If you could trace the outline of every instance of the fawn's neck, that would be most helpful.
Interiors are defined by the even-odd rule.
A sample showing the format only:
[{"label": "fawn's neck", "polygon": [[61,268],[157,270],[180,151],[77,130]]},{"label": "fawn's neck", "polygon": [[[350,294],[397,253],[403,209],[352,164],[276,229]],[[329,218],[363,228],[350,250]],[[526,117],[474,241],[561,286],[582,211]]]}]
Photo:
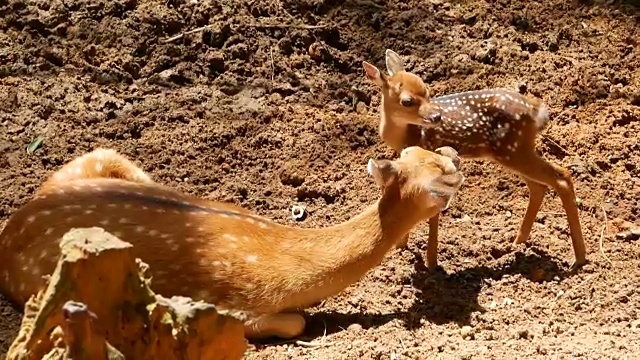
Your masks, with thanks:
[{"label": "fawn's neck", "polygon": [[411,146],[423,146],[422,141],[422,135],[421,128],[418,126],[404,123],[400,121],[396,121],[392,115],[394,113],[385,107],[386,100],[383,95],[383,99],[380,111],[380,115],[381,119],[379,127],[380,136],[385,144],[389,146],[399,153],[405,148]]},{"label": "fawn's neck", "polygon": [[[372,268],[380,264],[388,251],[423,218],[421,211],[410,211],[419,207],[399,199],[399,194],[391,192],[385,194],[378,202],[347,222],[324,229],[300,229],[297,236],[290,240],[288,249],[282,249],[283,261],[288,273],[283,279],[287,279],[288,290],[282,301],[288,308],[302,308],[328,297],[336,294],[357,281]],[[291,281],[291,274],[295,274],[295,282]]]}]

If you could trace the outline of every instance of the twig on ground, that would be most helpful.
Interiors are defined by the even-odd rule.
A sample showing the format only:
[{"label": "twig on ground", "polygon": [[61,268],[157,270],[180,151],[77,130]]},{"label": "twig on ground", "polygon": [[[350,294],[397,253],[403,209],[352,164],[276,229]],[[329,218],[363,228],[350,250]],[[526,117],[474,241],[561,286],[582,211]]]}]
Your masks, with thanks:
[{"label": "twig on ground", "polygon": [[566,154],[567,155],[575,156],[574,155],[576,154],[574,154],[563,147],[555,141],[546,135],[545,134],[541,134],[542,138],[550,142],[551,143]]},{"label": "twig on ground", "polygon": [[407,350],[407,349],[401,337],[400,339],[399,339],[404,352],[408,351]]},{"label": "twig on ground", "polygon": [[603,244],[604,234],[607,224],[607,215],[603,205],[601,205],[602,213],[603,211],[604,221],[603,226],[601,232],[599,242],[599,249],[602,256],[610,265],[613,265],[612,262],[605,253],[603,249]]},{"label": "twig on ground", "polygon": [[577,286],[573,287],[568,291],[556,296],[556,297],[550,309],[552,312],[559,301],[561,297],[569,296],[567,295],[574,292],[578,289],[591,280],[595,277],[600,275],[600,273],[596,273],[591,275],[584,280],[579,284]]},{"label": "twig on ground", "polygon": [[211,25],[206,25],[198,28],[187,31],[166,39],[162,43],[167,43],[175,41],[180,39],[187,35],[188,35],[204,31],[205,30],[213,27],[215,25],[209,24]]},{"label": "twig on ground", "polygon": [[294,341],[296,345],[309,348],[315,348],[332,346],[336,344],[338,343],[336,342],[328,342],[320,341],[322,342],[313,341],[309,342],[300,340]]},{"label": "twig on ground", "polygon": [[325,24],[321,25],[317,25],[295,24],[286,23],[266,24],[254,23],[252,24],[242,24],[238,27],[243,27],[266,28],[284,28],[307,29],[320,29],[329,27],[333,27],[336,25]]},{"label": "twig on ground", "polygon": [[271,78],[272,82],[274,81],[275,73],[275,69],[273,55],[272,47],[270,47],[270,55],[271,67],[272,71]]}]

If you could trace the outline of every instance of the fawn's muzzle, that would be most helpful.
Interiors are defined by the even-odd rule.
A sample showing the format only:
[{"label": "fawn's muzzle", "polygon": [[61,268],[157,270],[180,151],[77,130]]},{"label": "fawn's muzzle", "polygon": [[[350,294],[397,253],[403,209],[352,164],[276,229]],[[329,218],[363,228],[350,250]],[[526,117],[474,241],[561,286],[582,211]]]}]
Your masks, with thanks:
[{"label": "fawn's muzzle", "polygon": [[442,119],[441,114],[437,113],[434,113],[423,117],[423,123],[429,125],[433,125],[438,123],[442,121]]}]

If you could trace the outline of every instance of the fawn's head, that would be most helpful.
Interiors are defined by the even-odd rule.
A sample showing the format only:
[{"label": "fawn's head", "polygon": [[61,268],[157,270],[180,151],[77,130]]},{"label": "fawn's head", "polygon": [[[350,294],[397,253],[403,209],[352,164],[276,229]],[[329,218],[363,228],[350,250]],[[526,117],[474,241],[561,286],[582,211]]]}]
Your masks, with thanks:
[{"label": "fawn's head", "polygon": [[426,85],[420,77],[412,73],[405,71],[403,61],[398,54],[388,48],[386,51],[386,64],[388,75],[384,74],[375,66],[363,60],[363,66],[367,78],[371,80],[378,85],[383,96],[383,103],[384,109],[391,120],[401,124],[413,124],[423,126],[434,125],[441,121],[439,106],[429,101],[430,97],[429,91]]},{"label": "fawn's head", "polygon": [[373,177],[384,193],[391,191],[398,192],[401,200],[411,200],[414,204],[419,205],[426,211],[435,208],[446,210],[465,179],[459,171],[460,159],[456,150],[450,147],[437,148],[434,152],[426,150],[420,147],[415,146],[406,148],[400,153],[400,158],[393,161],[387,160],[376,160],[370,159],[368,165],[368,171]]}]

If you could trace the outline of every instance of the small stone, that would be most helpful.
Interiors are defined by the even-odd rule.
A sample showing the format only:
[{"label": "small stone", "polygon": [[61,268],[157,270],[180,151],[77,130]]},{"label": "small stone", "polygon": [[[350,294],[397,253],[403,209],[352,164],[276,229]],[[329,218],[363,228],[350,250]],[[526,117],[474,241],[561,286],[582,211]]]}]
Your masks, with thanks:
[{"label": "small stone", "polygon": [[304,206],[297,205],[293,205],[291,210],[291,214],[293,219],[297,221],[299,221],[304,220],[304,219],[306,215],[306,210]]},{"label": "small stone", "polygon": [[469,326],[463,326],[460,330],[460,335],[465,339],[473,339],[475,334],[475,330],[473,327]]},{"label": "small stone", "polygon": [[363,330],[363,326],[357,323],[352,323],[354,324],[349,325],[347,329],[348,331],[353,332],[358,332],[362,330]]},{"label": "small stone", "polygon": [[528,339],[529,335],[528,330],[526,329],[520,329],[518,332],[518,338],[521,339]]},{"label": "small stone", "polygon": [[511,305],[515,302],[513,300],[507,297],[505,297],[503,301],[503,304],[506,305]]},{"label": "small stone", "polygon": [[623,240],[636,240],[640,239],[640,228],[637,228],[627,231],[616,234],[616,238]]}]

